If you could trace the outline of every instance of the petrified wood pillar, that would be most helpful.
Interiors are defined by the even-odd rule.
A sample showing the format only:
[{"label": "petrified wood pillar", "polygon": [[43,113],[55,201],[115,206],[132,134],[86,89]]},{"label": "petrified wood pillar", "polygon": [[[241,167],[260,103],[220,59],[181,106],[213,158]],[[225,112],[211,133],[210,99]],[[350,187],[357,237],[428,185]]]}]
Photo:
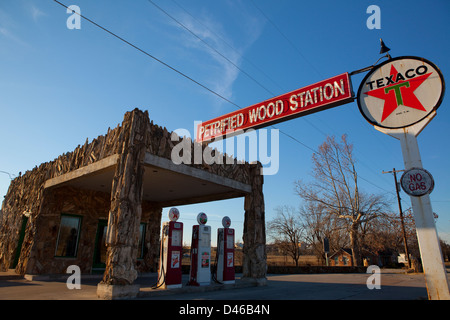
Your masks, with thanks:
[{"label": "petrified wood pillar", "polygon": [[263,175],[260,174],[261,166],[259,163],[251,166],[251,181],[252,189],[251,193],[245,196],[245,201],[244,206],[245,212],[244,229],[243,240],[244,238],[243,259],[243,278],[249,280],[254,281],[263,286],[266,282],[266,244],[265,221],[265,209],[263,191]]},{"label": "petrified wood pillar", "polygon": [[139,233],[139,226],[142,212],[141,203],[143,191],[143,181],[144,169],[143,162],[146,150],[147,130],[149,122],[147,113],[136,109],[125,115],[122,126],[124,130],[121,139],[123,143],[112,184],[111,197],[111,208],[109,214],[108,226],[106,238],[107,251],[106,268],[102,282],[99,284],[97,292],[99,297],[112,299],[138,294],[139,286],[129,286],[128,290],[122,286],[132,285],[137,276],[135,268]]},{"label": "petrified wood pillar", "polygon": [[158,272],[158,268],[160,245],[160,235],[162,212],[162,207],[158,205],[150,203],[144,201],[142,205],[142,222],[146,222],[147,226],[145,234],[145,247],[144,252],[145,252],[143,260],[141,262],[140,271],[149,272]]}]

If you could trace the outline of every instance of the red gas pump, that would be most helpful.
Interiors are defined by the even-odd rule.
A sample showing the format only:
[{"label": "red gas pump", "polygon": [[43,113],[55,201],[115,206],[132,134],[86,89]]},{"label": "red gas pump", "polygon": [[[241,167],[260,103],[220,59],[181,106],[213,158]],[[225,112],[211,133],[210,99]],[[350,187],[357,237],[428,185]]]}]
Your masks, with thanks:
[{"label": "red gas pump", "polygon": [[159,273],[157,288],[163,286],[167,289],[176,288],[182,288],[182,271],[181,267],[182,251],[183,223],[177,221],[180,215],[178,209],[172,207],[169,212],[169,218],[171,221],[163,223],[159,267],[158,275]]},{"label": "red gas pump", "polygon": [[231,224],[231,219],[227,216],[222,219],[222,224],[224,228],[218,228],[217,253],[217,270],[216,279],[220,282],[226,284],[235,284],[234,252],[234,243],[235,229],[229,228]]}]

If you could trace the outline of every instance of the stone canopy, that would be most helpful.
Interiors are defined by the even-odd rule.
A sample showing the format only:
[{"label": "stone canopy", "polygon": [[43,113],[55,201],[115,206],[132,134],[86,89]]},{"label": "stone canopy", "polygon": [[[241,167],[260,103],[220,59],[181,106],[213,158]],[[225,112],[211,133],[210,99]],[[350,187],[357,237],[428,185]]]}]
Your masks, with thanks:
[{"label": "stone canopy", "polygon": [[[261,164],[240,163],[214,150],[205,150],[210,154],[223,160],[215,163],[175,164],[171,159],[174,148],[178,143],[189,143],[193,155],[199,147],[203,153],[206,147],[186,139],[177,138],[172,141],[172,133],[150,121],[148,113],[136,109],[125,114],[122,124],[95,139],[52,161],[40,165],[13,180],[2,204],[2,217],[0,223],[0,270],[4,271],[13,266],[18,274],[33,274],[64,273],[69,265],[78,265],[83,273],[92,273],[96,231],[98,220],[106,220],[106,266],[104,270],[102,284],[117,286],[132,286],[140,271],[156,271],[158,262],[162,208],[166,207],[241,197],[245,197],[244,208],[244,241],[243,278],[258,282],[265,281],[266,268],[264,195]],[[81,216],[83,220],[77,256],[69,258],[56,257],[56,242],[62,213]],[[145,221],[145,253],[142,259],[137,263],[139,227]]]}]

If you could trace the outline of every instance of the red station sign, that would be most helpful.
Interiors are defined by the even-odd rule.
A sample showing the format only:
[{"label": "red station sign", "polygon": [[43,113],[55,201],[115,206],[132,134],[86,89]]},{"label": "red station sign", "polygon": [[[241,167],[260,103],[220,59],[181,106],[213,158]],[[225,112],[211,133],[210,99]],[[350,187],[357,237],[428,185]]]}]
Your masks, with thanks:
[{"label": "red station sign", "polygon": [[353,101],[353,96],[348,72],[319,82],[293,91],[270,99],[260,103],[235,111],[219,117],[199,124],[197,128],[196,142],[205,142],[220,137],[225,136],[229,137],[241,133],[245,130],[252,128],[257,129],[302,116],[345,104]]}]

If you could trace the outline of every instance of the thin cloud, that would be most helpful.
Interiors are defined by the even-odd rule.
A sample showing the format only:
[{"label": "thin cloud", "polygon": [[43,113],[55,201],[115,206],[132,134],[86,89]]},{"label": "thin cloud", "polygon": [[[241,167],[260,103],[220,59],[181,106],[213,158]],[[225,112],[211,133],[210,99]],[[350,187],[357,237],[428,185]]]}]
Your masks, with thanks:
[{"label": "thin cloud", "polygon": [[0,26],[0,35],[22,46],[29,46],[28,43],[27,43],[14,34],[8,29],[2,26]]},{"label": "thin cloud", "polygon": [[[231,98],[232,94],[232,85],[238,76],[239,70],[231,63],[224,58],[225,57],[239,67],[240,63],[239,54],[234,52],[224,45],[223,38],[230,44],[231,40],[223,34],[223,26],[216,22],[212,24],[211,19],[203,18],[198,20],[202,21],[202,25],[187,14],[182,14],[176,19],[184,26],[192,32],[190,35],[188,31],[179,34],[180,39],[183,46],[193,51],[200,51],[202,55],[206,54],[210,59],[203,59],[201,62],[210,74],[207,76],[209,85],[214,91],[227,98]],[[176,26],[181,27],[177,24]]]},{"label": "thin cloud", "polygon": [[0,9],[0,37],[11,41],[19,45],[29,47],[29,44],[18,36],[17,33],[20,32],[21,27],[16,21],[13,16],[4,11]]},{"label": "thin cloud", "polygon": [[[207,70],[208,69],[208,84],[214,91],[228,99],[232,99],[233,95],[233,86],[239,75],[242,62],[242,56],[247,49],[257,40],[261,33],[263,26],[250,16],[242,19],[246,23],[242,27],[243,31],[238,40],[245,44],[240,47],[236,45],[236,41],[227,33],[223,25],[209,13],[204,11],[200,17],[194,17],[186,12],[177,13],[177,19],[185,28],[189,29],[192,34],[185,30],[179,36],[184,47],[200,51],[208,56],[212,60],[201,60]],[[248,21],[252,21],[251,32],[247,32]],[[221,101],[215,106],[220,110],[225,103]],[[172,20],[169,24],[179,27],[181,26]]]},{"label": "thin cloud", "polygon": [[27,6],[28,9],[30,14],[31,14],[32,19],[36,22],[42,17],[47,16],[47,14],[42,11],[33,4],[31,4]]}]

